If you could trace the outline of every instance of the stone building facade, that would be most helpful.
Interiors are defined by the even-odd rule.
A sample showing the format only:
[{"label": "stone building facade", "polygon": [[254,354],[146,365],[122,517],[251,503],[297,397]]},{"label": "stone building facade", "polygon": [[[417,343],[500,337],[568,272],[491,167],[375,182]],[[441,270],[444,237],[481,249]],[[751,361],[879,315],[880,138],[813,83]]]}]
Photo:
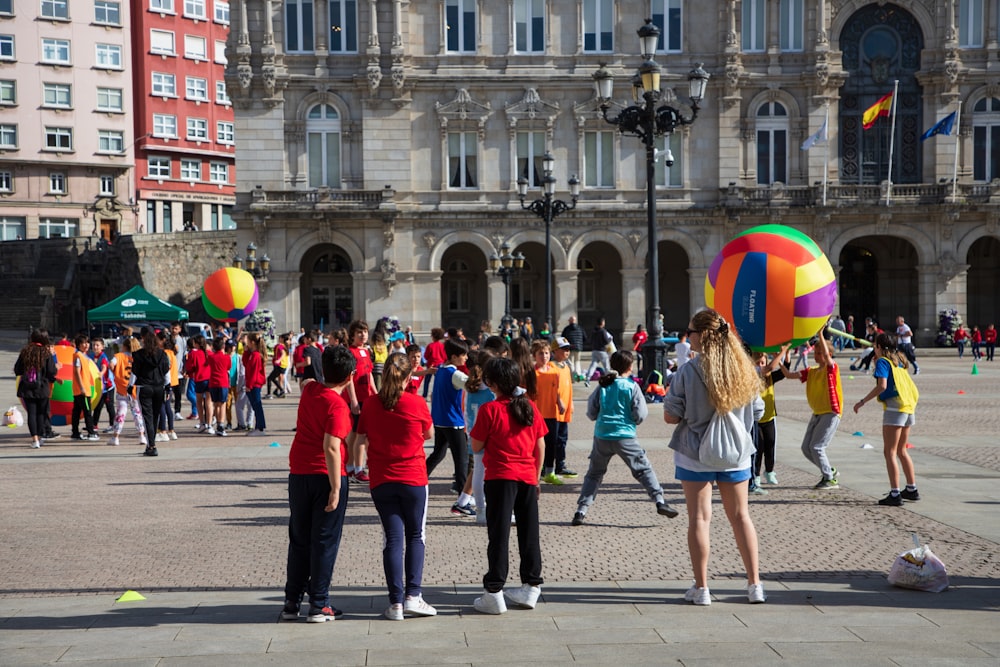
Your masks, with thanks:
[{"label": "stone building facade", "polygon": [[[645,147],[603,121],[590,76],[603,64],[614,72],[617,84],[612,112],[626,105],[631,77],[640,61],[635,31],[648,16],[662,29],[655,60],[663,69],[662,87],[686,114],[686,74],[699,62],[712,76],[698,119],[663,141],[675,163],[656,167],[656,206],[661,302],[667,329],[680,328],[702,302],[706,270],[723,243],[740,231],[764,222],[791,225],[811,235],[826,252],[839,277],[841,314],[889,321],[902,313],[925,342],[936,331],[938,310],[956,307],[969,323],[986,324],[1000,316],[993,288],[1000,278],[1000,11],[997,0],[709,0],[697,3],[680,0],[432,0],[240,0],[234,2],[226,78],[236,113],[238,234],[268,253],[272,269],[261,300],[289,328],[392,315],[422,331],[441,323],[477,330],[482,319],[497,324],[504,311],[505,287],[489,268],[489,258],[505,244],[526,257],[525,268],[509,285],[512,314],[542,320],[546,234],[540,220],[520,208],[515,181],[526,176],[538,197],[540,156],[550,150],[563,199],[569,175],[578,174],[583,187],[577,208],[555,219],[551,239],[555,328],[575,313],[586,327],[602,316],[620,334],[644,321],[647,232]],[[896,87],[895,120],[881,117],[869,131],[861,128],[862,111]],[[920,141],[922,132],[956,110],[955,131]],[[826,123],[828,140],[805,151],[799,146]]]}]

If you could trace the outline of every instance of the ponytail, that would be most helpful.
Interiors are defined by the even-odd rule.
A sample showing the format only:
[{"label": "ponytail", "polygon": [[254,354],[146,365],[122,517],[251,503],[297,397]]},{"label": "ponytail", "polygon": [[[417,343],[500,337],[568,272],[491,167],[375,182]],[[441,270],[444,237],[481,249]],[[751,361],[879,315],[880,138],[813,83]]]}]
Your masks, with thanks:
[{"label": "ponytail", "polygon": [[385,409],[390,411],[394,409],[404,391],[411,374],[411,367],[406,355],[402,353],[393,353],[386,359],[383,369],[381,384],[378,394],[379,399]]},{"label": "ponytail", "polygon": [[484,380],[495,387],[499,395],[498,398],[509,397],[508,411],[512,419],[517,423],[523,426],[529,426],[533,424],[535,411],[524,388],[520,387],[521,371],[519,365],[511,359],[499,357],[488,360],[484,368]]}]

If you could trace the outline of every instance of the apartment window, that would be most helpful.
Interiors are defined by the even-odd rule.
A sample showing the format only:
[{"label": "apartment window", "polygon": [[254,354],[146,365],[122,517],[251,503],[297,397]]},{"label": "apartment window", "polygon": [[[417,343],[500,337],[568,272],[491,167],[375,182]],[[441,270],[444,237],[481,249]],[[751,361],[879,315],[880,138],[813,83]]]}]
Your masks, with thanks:
[{"label": "apartment window", "polygon": [[186,122],[187,131],[186,135],[188,140],[204,141],[208,140],[207,119],[192,118],[188,118]]},{"label": "apartment window", "polygon": [[768,185],[778,182],[787,183],[788,141],[789,122],[786,109],[781,103],[769,102],[760,107],[757,113],[756,124],[757,154],[757,184]]},{"label": "apartment window", "polygon": [[224,163],[212,162],[210,165],[210,182],[215,183],[228,183],[228,164]]},{"label": "apartment window", "polygon": [[682,48],[682,7],[681,0],[653,0],[653,22],[660,31],[660,35],[657,50],[661,52],[680,52]]},{"label": "apartment window", "polygon": [[743,0],[742,9],[742,48],[744,52],[763,52],[766,48],[765,38],[766,26],[766,17],[765,12],[766,0]]},{"label": "apartment window", "polygon": [[121,9],[119,0],[94,0],[95,14],[95,22],[97,23],[116,26],[121,25]]},{"label": "apartment window", "polygon": [[0,0],[0,15],[9,15],[13,14],[13,0]]},{"label": "apartment window", "polygon": [[476,132],[449,132],[448,137],[448,188],[473,189],[478,187],[477,144],[478,138]]},{"label": "apartment window", "polygon": [[206,0],[184,0],[184,16],[186,17],[198,19],[205,19],[207,15],[206,12]]},{"label": "apartment window", "polygon": [[216,103],[220,104],[229,105],[231,104],[231,100],[228,95],[225,81],[216,81]]},{"label": "apartment window", "polygon": [[108,196],[112,197],[116,195],[115,178],[111,175],[100,175],[99,180],[99,194],[102,196]]},{"label": "apartment window", "polygon": [[71,108],[71,84],[43,83],[43,103],[45,107],[66,108]]},{"label": "apartment window", "polygon": [[63,64],[67,65],[71,63],[70,58],[71,48],[69,40],[54,39],[42,38],[42,62],[50,64]]},{"label": "apartment window", "polygon": [[194,77],[186,77],[186,95],[187,99],[198,101],[208,101],[207,84],[207,80],[202,78]]},{"label": "apartment window", "polygon": [[526,178],[530,187],[541,187],[543,177],[542,160],[545,150],[544,132],[518,132],[516,137],[517,155],[517,179]]},{"label": "apartment window", "polygon": [[1000,177],[1000,98],[990,97],[981,99],[974,104],[972,117],[973,133],[973,144],[974,180],[988,182]]},{"label": "apartment window", "polygon": [[68,0],[41,0],[41,15],[43,18],[56,19],[68,19]]},{"label": "apartment window", "polygon": [[329,5],[331,29],[330,38],[330,53],[357,53],[357,0],[331,0]]},{"label": "apartment window", "polygon": [[311,108],[307,114],[306,127],[309,177],[309,186],[339,188],[341,181],[340,163],[341,143],[341,124],[339,114],[331,105],[320,104]]},{"label": "apartment window", "polygon": [[191,35],[185,35],[185,57],[201,60],[207,60],[207,41],[205,38]]},{"label": "apartment window", "polygon": [[110,130],[99,130],[99,145],[98,152],[105,153],[114,153],[118,154],[124,152],[124,135],[122,131]]},{"label": "apartment window", "polygon": [[614,183],[614,132],[604,131],[592,131],[584,133],[584,183],[586,187],[598,188],[613,187]]},{"label": "apartment window", "polygon": [[234,144],[234,124],[231,122],[217,122],[217,143],[224,144]]},{"label": "apartment window", "polygon": [[177,120],[175,115],[163,114],[153,114],[153,136],[158,137],[173,138],[177,137]]},{"label": "apartment window", "polygon": [[68,238],[78,236],[78,219],[64,219],[42,218],[39,223],[39,238]]},{"label": "apartment window", "polygon": [[152,74],[152,93],[155,96],[170,97],[176,97],[176,86],[175,77],[173,74],[154,72]]},{"label": "apartment window", "polygon": [[18,145],[17,125],[15,124],[5,123],[7,124],[0,124],[0,149],[16,149]]},{"label": "apartment window", "polygon": [[122,46],[109,44],[96,44],[96,67],[101,68],[118,70],[122,69]]},{"label": "apartment window", "polygon": [[804,13],[804,0],[781,0],[779,8],[780,26],[779,34],[780,40],[780,47],[782,51],[803,51]]},{"label": "apartment window", "polygon": [[0,105],[12,105],[16,104],[16,81],[12,80],[0,80]]},{"label": "apartment window", "polygon": [[150,30],[150,52],[154,54],[171,55],[175,55],[175,36],[173,32],[169,31],[155,30]]},{"label": "apartment window", "polygon": [[285,9],[286,51],[302,53],[314,51],[314,15],[313,0],[285,0]]},{"label": "apartment window", "polygon": [[97,110],[109,112],[123,112],[123,93],[122,89],[114,88],[97,88]]},{"label": "apartment window", "polygon": [[476,49],[476,0],[446,0],[445,10],[446,48],[447,52],[468,53],[474,53]]},{"label": "apartment window", "polygon": [[14,38],[13,35],[0,35],[0,60],[15,60]]},{"label": "apartment window", "polygon": [[67,191],[65,174],[60,172],[51,172],[49,175],[49,190],[50,194],[65,194]]},{"label": "apartment window", "polygon": [[45,147],[50,150],[72,150],[73,142],[72,128],[54,127],[45,127]]},{"label": "apartment window", "polygon": [[226,55],[226,42],[223,40],[216,40],[214,43],[214,61],[219,64],[226,65],[228,62]]},{"label": "apartment window", "polygon": [[13,192],[13,181],[12,172],[8,171],[0,171],[0,192],[7,193]]},{"label": "apartment window", "polygon": [[180,176],[181,180],[190,181],[199,181],[201,178],[201,160],[181,159],[180,164]]},{"label": "apartment window", "polygon": [[959,47],[983,47],[984,10],[984,0],[959,0]]},{"label": "apartment window", "polygon": [[545,0],[515,0],[514,7],[515,51],[522,53],[536,53],[543,52],[545,47],[545,26],[544,22]]},{"label": "apartment window", "polygon": [[174,0],[150,0],[149,4],[151,11],[158,11],[164,13],[174,13]]},{"label": "apartment window", "polygon": [[214,3],[214,20],[219,23],[227,25],[230,23],[230,3],[217,0]]},{"label": "apartment window", "polygon": [[170,158],[166,157],[148,157],[148,174],[150,178],[165,179],[170,177]]},{"label": "apartment window", "polygon": [[584,52],[609,52],[613,50],[613,0],[583,0]]},{"label": "apartment window", "polygon": [[[673,133],[667,136],[658,138],[656,147],[661,153],[655,164],[655,182],[658,187],[671,187],[675,188],[683,186],[682,155],[682,138],[680,134]],[[673,160],[673,165],[668,167],[666,163],[666,154],[668,147]]]},{"label": "apartment window", "polygon": [[26,218],[22,217],[5,217],[0,217],[0,241],[24,240],[26,237]]}]

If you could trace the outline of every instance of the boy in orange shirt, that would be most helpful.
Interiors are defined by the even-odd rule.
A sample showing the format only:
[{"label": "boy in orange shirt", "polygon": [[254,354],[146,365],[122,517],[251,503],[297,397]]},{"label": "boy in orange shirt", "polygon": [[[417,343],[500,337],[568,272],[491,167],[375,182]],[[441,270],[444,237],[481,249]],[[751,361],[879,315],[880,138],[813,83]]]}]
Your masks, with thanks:
[{"label": "boy in orange shirt", "polygon": [[568,427],[573,415],[573,372],[572,363],[569,359],[572,351],[572,344],[564,337],[556,336],[550,345],[552,361],[552,365],[559,371],[558,394],[566,410],[557,414],[555,420],[555,457],[556,475],[565,478],[577,478],[577,473],[566,467],[566,448],[568,440]]},{"label": "boy in orange shirt", "polygon": [[[78,335],[75,340],[76,351],[74,355],[72,384],[73,396],[73,404],[71,416],[72,430],[72,438],[78,440],[96,441],[100,440],[93,417],[90,404],[90,400],[94,380],[91,376],[89,369],[90,364],[86,354],[90,346],[89,339],[86,335]],[[81,434],[79,427],[81,411],[84,419],[87,435]]]},{"label": "boy in orange shirt", "polygon": [[564,480],[557,472],[556,462],[557,458],[557,441],[556,432],[561,422],[563,428],[567,428],[566,423],[558,421],[558,417],[565,414],[569,408],[559,393],[560,369],[550,362],[551,354],[549,342],[537,339],[530,348],[535,362],[536,388],[535,396],[531,397],[545,421],[548,432],[545,436],[545,454],[542,470],[542,481],[549,484],[562,485]]}]

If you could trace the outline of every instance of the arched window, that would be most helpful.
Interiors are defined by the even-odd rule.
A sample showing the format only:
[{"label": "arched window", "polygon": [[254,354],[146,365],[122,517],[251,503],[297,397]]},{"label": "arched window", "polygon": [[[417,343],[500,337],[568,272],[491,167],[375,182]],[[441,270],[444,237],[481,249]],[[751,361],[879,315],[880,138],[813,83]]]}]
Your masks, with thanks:
[{"label": "arched window", "polygon": [[309,187],[318,187],[341,188],[341,125],[340,116],[330,104],[319,104],[312,107],[307,114],[306,125],[309,183]]},{"label": "arched window", "polygon": [[788,132],[789,124],[787,112],[784,106],[777,102],[769,102],[758,108],[756,122],[757,154],[757,184],[769,185],[775,182],[787,183],[788,143]]},{"label": "arched window", "polygon": [[974,104],[972,118],[974,150],[974,181],[991,181],[1000,177],[1000,99],[993,97],[985,97]]}]

